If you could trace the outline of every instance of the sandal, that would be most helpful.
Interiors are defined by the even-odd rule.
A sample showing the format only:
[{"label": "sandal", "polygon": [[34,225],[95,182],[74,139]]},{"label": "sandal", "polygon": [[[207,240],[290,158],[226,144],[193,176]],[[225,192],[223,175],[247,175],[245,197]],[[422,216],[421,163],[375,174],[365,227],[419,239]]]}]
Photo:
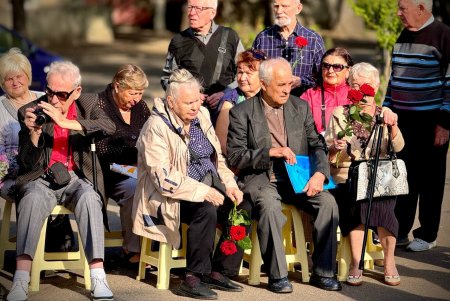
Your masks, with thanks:
[{"label": "sandal", "polygon": [[385,275],[384,278],[384,283],[390,286],[398,286],[400,284],[401,280],[399,275],[395,275],[391,276]]},{"label": "sandal", "polygon": [[346,282],[348,285],[353,286],[359,286],[363,283],[362,274],[361,272],[361,274],[356,276],[357,275],[348,275]]}]

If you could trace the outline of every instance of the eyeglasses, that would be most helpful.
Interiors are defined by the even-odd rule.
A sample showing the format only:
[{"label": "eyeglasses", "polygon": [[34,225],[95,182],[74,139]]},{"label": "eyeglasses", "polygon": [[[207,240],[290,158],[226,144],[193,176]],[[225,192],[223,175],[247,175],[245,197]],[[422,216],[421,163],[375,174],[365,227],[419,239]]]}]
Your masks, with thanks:
[{"label": "eyeglasses", "polygon": [[249,51],[255,59],[260,60],[266,60],[267,58],[267,57],[263,51],[255,49],[250,49]]},{"label": "eyeglasses", "polygon": [[188,12],[192,10],[194,10],[196,13],[200,13],[204,11],[209,9],[213,9],[213,7],[208,7],[198,6],[188,5],[187,8]]},{"label": "eyeglasses", "polygon": [[331,64],[323,62],[322,65],[322,69],[325,70],[329,70],[330,68],[330,67],[336,72],[341,72],[343,69],[348,68],[350,67],[342,64]]},{"label": "eyeglasses", "polygon": [[76,88],[70,92],[59,91],[57,92],[54,91],[47,86],[45,92],[45,93],[49,98],[53,98],[53,96],[55,96],[57,97],[59,101],[67,101],[68,99],[76,89]]}]

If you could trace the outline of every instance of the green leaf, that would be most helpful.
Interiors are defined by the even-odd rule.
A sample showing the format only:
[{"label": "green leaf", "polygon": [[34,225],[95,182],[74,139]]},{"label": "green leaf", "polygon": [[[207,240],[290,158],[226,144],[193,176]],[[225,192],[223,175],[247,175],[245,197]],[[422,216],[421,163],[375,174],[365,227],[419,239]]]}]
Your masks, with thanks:
[{"label": "green leaf", "polygon": [[361,113],[361,117],[364,122],[371,122],[373,118],[370,114],[365,113]]},{"label": "green leaf", "polygon": [[247,249],[251,249],[252,247],[251,239],[247,236],[246,237],[239,241],[236,241],[237,246],[244,250]]},{"label": "green leaf", "polygon": [[352,105],[353,106],[350,106],[349,114],[352,115],[356,112],[357,109],[356,106]]},{"label": "green leaf", "polygon": [[338,139],[340,140],[344,138],[345,134],[345,130],[341,130],[343,131],[339,131],[337,135]]}]

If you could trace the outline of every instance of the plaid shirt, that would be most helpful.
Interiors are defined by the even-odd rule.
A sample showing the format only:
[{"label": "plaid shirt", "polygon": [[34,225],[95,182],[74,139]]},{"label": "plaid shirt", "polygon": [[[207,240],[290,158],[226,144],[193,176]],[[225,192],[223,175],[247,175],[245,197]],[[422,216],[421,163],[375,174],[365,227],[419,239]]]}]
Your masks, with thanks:
[{"label": "plaid shirt", "polygon": [[[314,81],[312,75],[320,70],[320,65],[321,59],[325,51],[324,43],[322,37],[317,33],[303,26],[297,22],[293,32],[286,41],[280,34],[280,28],[277,24],[272,26],[259,33],[253,44],[253,48],[263,50],[269,58],[283,57],[293,65],[298,58],[298,63],[293,71],[293,75],[301,77],[302,86],[303,90],[314,85]],[[295,43],[295,38],[299,36],[303,37],[308,41],[308,45],[304,46],[301,51]]]}]

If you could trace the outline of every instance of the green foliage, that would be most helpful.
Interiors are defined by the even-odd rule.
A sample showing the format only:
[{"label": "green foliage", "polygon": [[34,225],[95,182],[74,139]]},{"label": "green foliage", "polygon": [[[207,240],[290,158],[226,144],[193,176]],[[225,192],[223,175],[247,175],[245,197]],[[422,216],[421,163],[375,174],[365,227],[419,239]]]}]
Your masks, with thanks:
[{"label": "green foliage", "polygon": [[249,236],[247,236],[241,240],[237,241],[236,242],[237,246],[243,250],[250,249],[252,248],[251,238],[250,240]]},{"label": "green foliage", "polygon": [[367,27],[376,31],[377,40],[380,48],[384,49],[391,50],[398,36],[402,29],[402,24],[400,20],[396,15],[397,9],[397,1],[389,0],[348,0],[356,15],[363,17]]}]

